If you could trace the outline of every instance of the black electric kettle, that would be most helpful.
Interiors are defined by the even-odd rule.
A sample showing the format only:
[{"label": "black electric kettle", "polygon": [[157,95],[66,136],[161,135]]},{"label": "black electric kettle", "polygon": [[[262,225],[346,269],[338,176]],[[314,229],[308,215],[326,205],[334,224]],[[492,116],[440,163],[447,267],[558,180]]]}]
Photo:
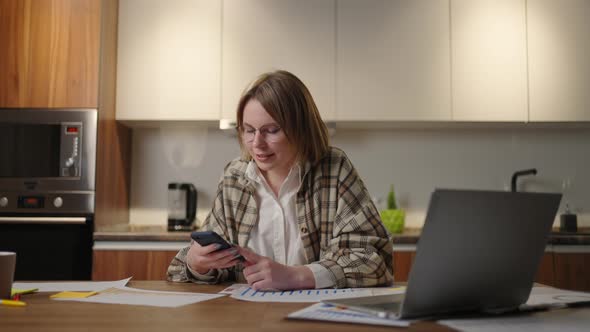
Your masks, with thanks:
[{"label": "black electric kettle", "polygon": [[192,231],[196,214],[197,198],[197,192],[195,186],[189,183],[168,183],[168,231]]}]

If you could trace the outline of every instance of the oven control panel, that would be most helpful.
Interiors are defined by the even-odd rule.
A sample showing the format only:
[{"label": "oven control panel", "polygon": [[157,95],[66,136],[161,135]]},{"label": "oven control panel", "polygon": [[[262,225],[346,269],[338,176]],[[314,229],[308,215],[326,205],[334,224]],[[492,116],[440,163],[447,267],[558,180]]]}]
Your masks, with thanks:
[{"label": "oven control panel", "polygon": [[19,196],[18,199],[18,208],[31,209],[40,209],[44,208],[45,204],[45,197],[41,196]]},{"label": "oven control panel", "polygon": [[94,212],[94,193],[36,193],[32,194],[6,193],[0,192],[0,214],[27,213],[39,214],[56,213],[79,213],[90,214]]}]

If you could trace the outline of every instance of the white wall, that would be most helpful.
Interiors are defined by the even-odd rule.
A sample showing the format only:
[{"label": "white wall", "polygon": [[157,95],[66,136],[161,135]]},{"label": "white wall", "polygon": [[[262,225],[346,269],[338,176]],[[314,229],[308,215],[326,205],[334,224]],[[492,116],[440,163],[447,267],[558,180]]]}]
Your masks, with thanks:
[{"label": "white wall", "polygon": [[167,186],[169,182],[189,182],[195,185],[198,193],[197,200],[197,220],[203,220],[210,208],[216,191],[218,182],[228,161],[239,155],[239,148],[235,137],[230,137],[229,133],[214,129],[185,127],[187,128],[172,127],[168,128],[133,129],[131,184],[130,219],[130,224],[144,224],[167,225]]},{"label": "white wall", "polygon": [[[533,191],[563,191],[563,183],[568,180],[572,184],[566,188],[562,206],[566,200],[578,215],[578,226],[590,226],[590,175],[585,171],[590,169],[590,129],[543,129],[539,128],[495,129],[459,129],[455,128],[433,129],[337,129],[331,144],[343,149],[353,162],[379,207],[383,209],[390,182],[394,184],[400,205],[407,210],[407,227],[422,227],[430,193],[435,187],[509,190],[511,176],[514,171],[533,167],[538,169],[538,175],[520,178],[518,190]],[[170,128],[150,129],[144,128],[133,130],[132,181],[130,219],[132,224],[149,224],[166,225],[167,183],[175,181],[193,182],[198,190],[198,217],[201,221],[208,212],[224,165],[240,153],[236,140],[229,133],[213,129],[185,128]]]}]

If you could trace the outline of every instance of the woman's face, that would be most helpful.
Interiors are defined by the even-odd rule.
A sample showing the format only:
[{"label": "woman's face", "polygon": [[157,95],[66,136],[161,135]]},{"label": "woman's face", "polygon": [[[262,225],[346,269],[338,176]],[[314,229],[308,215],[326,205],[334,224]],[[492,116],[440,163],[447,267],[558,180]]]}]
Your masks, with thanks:
[{"label": "woman's face", "polygon": [[296,160],[296,149],[288,140],[283,130],[267,112],[261,104],[256,99],[251,99],[245,106],[243,113],[243,119],[242,142],[263,174],[270,172],[286,176]]}]

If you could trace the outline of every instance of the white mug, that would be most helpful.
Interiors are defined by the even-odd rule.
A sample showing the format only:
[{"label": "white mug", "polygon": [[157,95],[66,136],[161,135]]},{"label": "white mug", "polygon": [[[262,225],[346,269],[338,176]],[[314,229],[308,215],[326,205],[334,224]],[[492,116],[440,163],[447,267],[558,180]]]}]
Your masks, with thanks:
[{"label": "white mug", "polygon": [[0,299],[11,299],[11,291],[14,278],[16,259],[16,253],[12,252],[0,251]]}]

